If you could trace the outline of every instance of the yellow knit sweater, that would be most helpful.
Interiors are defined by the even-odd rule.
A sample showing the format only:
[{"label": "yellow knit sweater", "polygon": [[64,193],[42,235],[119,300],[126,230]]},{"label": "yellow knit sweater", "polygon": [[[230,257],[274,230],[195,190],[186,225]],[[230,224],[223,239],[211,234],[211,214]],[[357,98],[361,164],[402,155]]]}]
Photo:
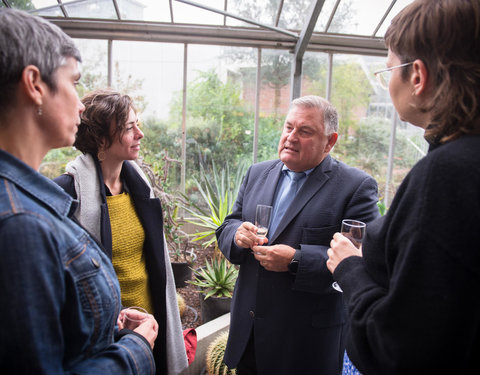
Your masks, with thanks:
[{"label": "yellow knit sweater", "polygon": [[128,193],[123,193],[115,196],[107,196],[107,203],[109,212],[112,234],[112,260],[120,285],[122,297],[122,303],[124,307],[135,306],[140,306],[146,309],[148,312],[153,313],[148,285],[148,277],[145,265],[145,258],[143,255],[143,246],[145,238],[145,233],[142,225],[137,215],[132,199]]}]

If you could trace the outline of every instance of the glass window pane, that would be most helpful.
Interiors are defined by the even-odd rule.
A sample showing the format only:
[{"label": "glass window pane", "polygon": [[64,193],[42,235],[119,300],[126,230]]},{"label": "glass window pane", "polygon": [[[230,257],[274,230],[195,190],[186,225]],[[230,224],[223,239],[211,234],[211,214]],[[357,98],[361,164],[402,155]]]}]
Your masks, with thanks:
[{"label": "glass window pane", "polygon": [[[265,1],[247,0],[229,0],[227,6],[227,12],[263,24],[274,26],[280,0],[274,0],[266,2]],[[227,25],[232,26],[246,26],[255,27],[254,25],[229,17],[227,20]]]},{"label": "glass window pane", "polygon": [[154,165],[155,169],[160,170],[162,175],[166,178],[171,189],[177,189],[181,182],[181,121],[182,107],[183,45],[162,43],[142,42],[114,41],[112,51],[113,65],[114,69],[112,86],[119,91],[126,92],[134,99],[144,131],[145,137],[142,141],[142,154],[146,162]]},{"label": "glass window pane", "polygon": [[43,8],[50,7],[58,5],[58,2],[55,0],[35,0],[31,1],[19,0],[15,0],[13,1],[9,1],[10,5],[14,8],[26,10],[36,9],[38,10]]},{"label": "glass window pane", "polygon": [[379,196],[383,200],[387,189],[390,202],[399,185],[412,166],[423,156],[426,149],[426,143],[422,138],[423,131],[409,124],[398,121],[396,126],[395,149],[393,164],[392,176],[387,188],[388,161],[393,120],[396,113],[387,92],[380,87],[373,76],[373,71],[385,65],[385,58],[349,55],[333,55],[333,80],[331,102],[336,107],[339,114],[339,139],[332,153],[334,157],[348,164],[364,170],[375,178],[379,185]]},{"label": "glass window pane", "polygon": [[82,75],[80,82],[77,88],[80,97],[95,89],[102,88],[106,88],[108,85],[108,44],[106,40],[83,39],[74,39],[75,43],[79,49],[82,57],[81,71]]},{"label": "glass window pane", "polygon": [[383,16],[389,5],[389,2],[384,0],[350,0],[341,2],[333,19],[332,24],[327,32],[361,35],[372,35],[380,20]]},{"label": "glass window pane", "polygon": [[143,9],[141,13],[137,11],[133,12],[129,9],[135,4],[132,2],[126,2],[124,1],[118,2],[120,9],[122,19],[131,20],[139,20],[161,22],[171,22],[170,6],[168,1],[148,0],[138,0],[134,3],[137,3],[143,5]]},{"label": "glass window pane", "polygon": [[302,78],[302,89],[301,95],[317,95],[326,98],[326,83],[328,58],[328,54],[324,53],[310,52],[306,52],[304,56],[302,71],[303,71]]},{"label": "glass window pane", "polygon": [[287,29],[299,30],[303,29],[309,10],[311,6],[312,0],[285,0],[280,19],[279,27]]},{"label": "glass window pane", "polygon": [[31,10],[35,9],[38,10],[32,13],[36,15],[58,17],[64,17],[64,15],[56,0],[35,0],[31,1],[13,1],[15,2],[10,1],[10,3],[14,8],[26,10]]},{"label": "glass window pane", "polygon": [[[174,1],[173,5],[174,23],[206,24],[204,25],[223,25],[224,20],[224,16],[220,14],[197,7],[187,4]],[[224,0],[196,0],[197,3],[219,10],[224,10]]]},{"label": "glass window pane", "polygon": [[259,135],[257,161],[269,160],[278,158],[277,148],[284,120],[289,108],[290,100],[290,88],[291,54],[287,51],[280,50],[262,49],[261,70],[260,104]]},{"label": "glass window pane", "polygon": [[402,9],[413,1],[414,0],[397,0],[397,1],[386,18],[379,30],[376,36],[382,37],[384,36],[387,29],[395,15],[399,13]]},{"label": "glass window pane", "polygon": [[[319,16],[314,31],[319,32],[325,32],[326,30],[327,24],[330,18],[333,11],[336,3],[336,0],[325,0],[325,1]],[[349,15],[345,13],[344,17],[348,19],[338,19],[337,18],[336,22],[340,22],[343,24],[344,22],[348,22],[348,20]]]},{"label": "glass window pane", "polygon": [[66,2],[64,4],[66,10],[69,17],[88,18],[113,19],[118,19],[115,9],[111,0],[92,0],[76,3],[72,3],[70,4]]},{"label": "glass window pane", "polygon": [[252,79],[255,75],[256,55],[256,50],[248,48],[227,48],[216,46],[190,45],[188,51],[187,118],[187,148],[186,173],[187,177],[186,186],[187,193],[191,193],[194,186],[193,177],[198,177],[202,165],[211,174],[213,163],[217,170],[228,167],[233,176],[242,163],[251,164],[253,155],[254,105],[251,94],[252,86]]}]

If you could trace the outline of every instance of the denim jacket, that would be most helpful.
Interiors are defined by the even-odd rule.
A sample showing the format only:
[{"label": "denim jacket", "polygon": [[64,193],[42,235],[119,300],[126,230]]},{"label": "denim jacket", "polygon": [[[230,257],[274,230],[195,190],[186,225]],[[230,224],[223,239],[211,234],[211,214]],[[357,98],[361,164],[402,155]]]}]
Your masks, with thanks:
[{"label": "denim jacket", "polygon": [[91,237],[69,217],[73,200],[60,187],[8,153],[0,149],[0,305],[0,372],[20,374],[154,374],[155,368],[152,352],[147,342],[135,334],[124,334],[116,342],[113,335],[119,332],[116,321],[120,308],[120,289],[111,263]]}]

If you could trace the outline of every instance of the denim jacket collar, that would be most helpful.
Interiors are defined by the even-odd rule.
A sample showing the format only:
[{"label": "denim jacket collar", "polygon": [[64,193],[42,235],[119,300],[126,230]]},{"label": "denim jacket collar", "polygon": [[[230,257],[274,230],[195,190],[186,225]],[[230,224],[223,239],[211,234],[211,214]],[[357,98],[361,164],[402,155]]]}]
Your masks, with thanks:
[{"label": "denim jacket collar", "polygon": [[73,199],[67,194],[58,185],[6,151],[0,149],[0,177],[9,180],[30,194],[36,199],[40,201],[58,216],[68,216],[72,205]]}]

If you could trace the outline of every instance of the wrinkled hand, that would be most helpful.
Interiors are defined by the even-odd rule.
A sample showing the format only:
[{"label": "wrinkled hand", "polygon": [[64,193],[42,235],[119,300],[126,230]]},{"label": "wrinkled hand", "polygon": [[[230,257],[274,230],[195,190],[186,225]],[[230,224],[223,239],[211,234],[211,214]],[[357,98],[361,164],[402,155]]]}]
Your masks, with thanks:
[{"label": "wrinkled hand", "polygon": [[235,243],[240,247],[249,249],[253,247],[253,246],[262,245],[268,242],[267,238],[258,237],[256,234],[258,229],[255,225],[250,222],[243,222],[239,227],[236,232],[235,237]]},{"label": "wrinkled hand", "polygon": [[349,239],[340,233],[335,233],[332,240],[330,244],[331,248],[328,249],[327,253],[329,257],[326,263],[328,268],[332,274],[335,270],[339,263],[344,259],[351,256],[362,256],[361,248],[357,249]]},{"label": "wrinkled hand", "polygon": [[[117,322],[119,329],[123,329],[124,328],[132,330],[143,336],[149,343],[153,351],[155,341],[158,334],[158,324],[154,317],[150,314],[146,314],[139,311],[124,309],[120,313]],[[136,322],[126,319],[125,320],[126,316],[138,321]]]},{"label": "wrinkled hand", "polygon": [[288,271],[288,265],[291,261],[295,253],[295,249],[289,246],[281,244],[269,246],[256,246],[252,247],[253,252],[254,256],[266,270],[270,271],[279,272],[283,272]]}]

